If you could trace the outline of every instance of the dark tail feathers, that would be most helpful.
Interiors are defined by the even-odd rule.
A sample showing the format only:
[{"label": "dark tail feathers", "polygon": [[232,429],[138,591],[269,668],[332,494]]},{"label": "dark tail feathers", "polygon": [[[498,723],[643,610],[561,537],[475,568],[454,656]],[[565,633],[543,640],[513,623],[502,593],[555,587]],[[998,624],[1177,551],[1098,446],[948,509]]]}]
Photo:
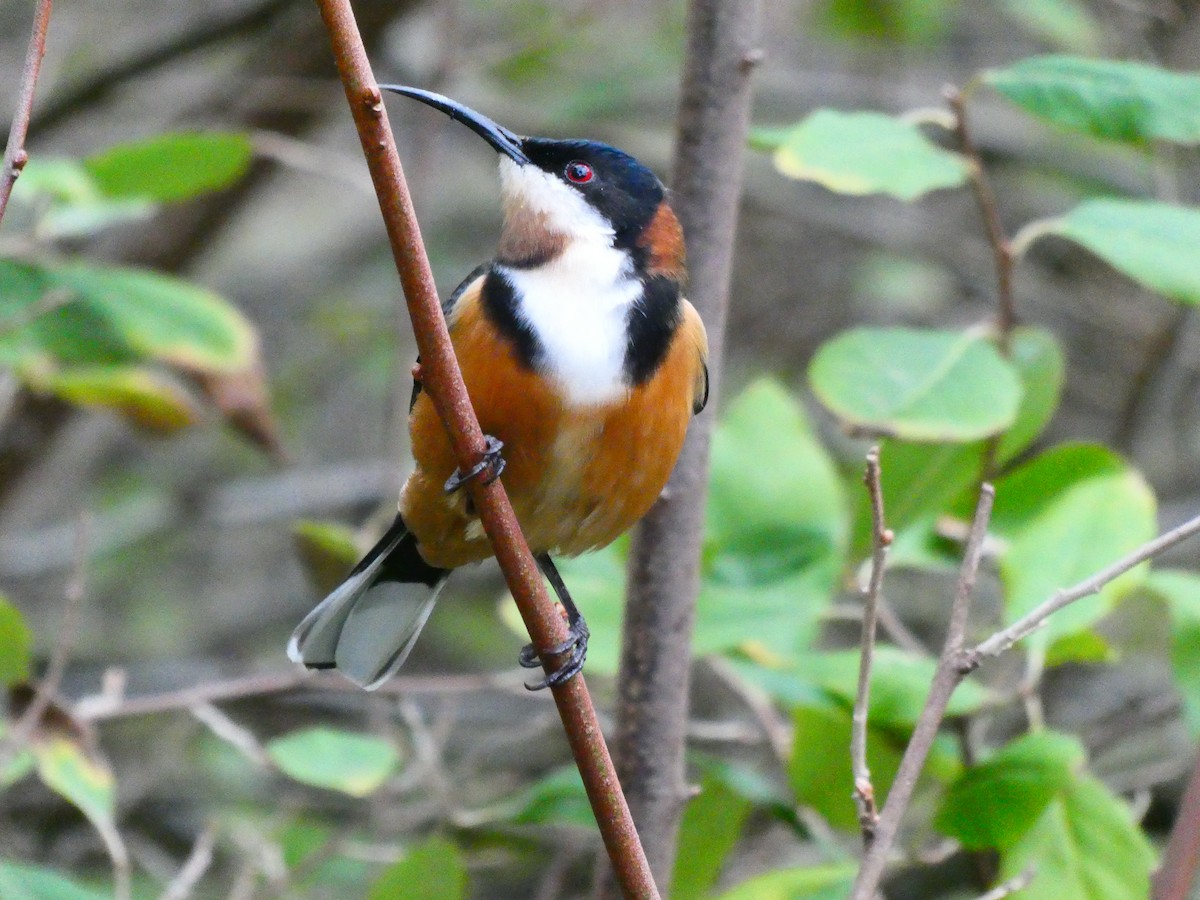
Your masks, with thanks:
[{"label": "dark tail feathers", "polygon": [[389,530],[337,588],[310,612],[294,631],[288,645],[289,658],[310,668],[335,668],[367,690],[373,690],[393,675],[403,664],[429,616],[449,571],[431,566],[419,555],[416,540],[398,514]]}]

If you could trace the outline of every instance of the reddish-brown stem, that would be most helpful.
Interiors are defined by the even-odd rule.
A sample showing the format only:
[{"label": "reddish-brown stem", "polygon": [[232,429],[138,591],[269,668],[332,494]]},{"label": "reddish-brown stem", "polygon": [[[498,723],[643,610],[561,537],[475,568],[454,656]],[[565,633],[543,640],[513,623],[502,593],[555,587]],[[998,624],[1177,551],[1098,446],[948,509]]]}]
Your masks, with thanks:
[{"label": "reddish-brown stem", "polygon": [[1189,779],[1160,867],[1153,880],[1152,900],[1187,900],[1195,883],[1197,867],[1200,862],[1200,755]]},{"label": "reddish-brown stem", "polygon": [[16,180],[28,159],[25,143],[31,118],[37,80],[45,50],[46,37],[52,8],[52,0],[38,0],[30,41],[24,63],[17,104],[0,172],[0,220],[4,216],[9,198]]},{"label": "reddish-brown stem", "polygon": [[867,758],[868,716],[871,678],[883,575],[889,547],[893,538],[891,531],[886,528],[881,478],[880,449],[875,445],[867,454],[864,482],[869,495],[872,520],[872,555],[868,583],[864,591],[864,604],[860,664],[856,698],[852,713],[851,758],[854,787],[853,798],[857,808],[864,846],[870,848],[878,822],[878,809]]},{"label": "reddish-brown stem", "polygon": [[[371,71],[349,0],[318,0],[319,9],[330,35],[335,58],[380,203],[420,353],[423,384],[446,427],[462,472],[469,470],[484,457],[485,443],[454,355],[379,88]],[[609,755],[582,675],[551,689],[615,873],[626,897],[655,898],[659,897]],[[500,480],[482,486],[476,478],[468,486],[500,566],[535,647],[542,651],[567,641],[566,623],[546,593],[538,568],[525,542]]]},{"label": "reddish-brown stem", "polygon": [[997,327],[1000,349],[1007,356],[1010,350],[1011,334],[1017,323],[1017,318],[1013,288],[1013,274],[1014,256],[1011,243],[1001,221],[995,194],[986,175],[981,156],[973,140],[968,121],[963,93],[955,87],[946,87],[945,95],[954,115],[954,131],[962,153],[968,159],[970,184],[983,220],[989,244],[992,250],[997,279],[998,293]]}]

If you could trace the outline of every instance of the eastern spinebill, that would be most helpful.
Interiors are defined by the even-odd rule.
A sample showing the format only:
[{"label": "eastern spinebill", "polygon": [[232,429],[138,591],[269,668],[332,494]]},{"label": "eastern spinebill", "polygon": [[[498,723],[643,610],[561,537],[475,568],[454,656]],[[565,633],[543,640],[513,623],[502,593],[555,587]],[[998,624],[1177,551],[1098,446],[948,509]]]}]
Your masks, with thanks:
[{"label": "eastern spinebill", "polygon": [[[495,258],[472,271],[442,306],[468,393],[490,447],[490,465],[462,475],[433,403],[415,382],[409,420],[415,466],[400,494],[398,515],[389,529],[339,586],[302,620],[288,646],[290,659],[311,668],[334,668],[369,690],[378,687],[404,664],[451,570],[490,557],[493,552],[462,483],[469,477],[499,472],[530,548],[566,611],[571,639],[553,651],[566,661],[535,688],[563,682],[582,669],[588,630],[555,569],[550,554],[574,555],[606,546],[640,519],[659,497],[678,458],[691,417],[703,409],[708,396],[707,339],[701,319],[683,294],[686,277],[683,233],[658,177],[631,156],[602,142],[521,137],[476,112],[437,93],[402,86],[381,86],[440,110],[472,130],[498,152],[504,219]],[[531,646],[523,649],[519,662],[529,668],[541,664]]]}]

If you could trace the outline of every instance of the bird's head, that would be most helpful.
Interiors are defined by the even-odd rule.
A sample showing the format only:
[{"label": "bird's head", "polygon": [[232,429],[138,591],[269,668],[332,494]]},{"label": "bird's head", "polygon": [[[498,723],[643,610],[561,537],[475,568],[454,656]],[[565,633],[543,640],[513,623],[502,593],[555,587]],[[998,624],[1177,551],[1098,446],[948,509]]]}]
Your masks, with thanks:
[{"label": "bird's head", "polygon": [[539,266],[552,260],[574,241],[601,242],[628,251],[635,266],[644,272],[683,279],[684,257],[682,230],[666,199],[666,191],[657,177],[634,157],[606,144],[584,140],[560,140],[518,135],[477,112],[440,94],[404,86],[382,84],[380,88],[419,100],[469,127],[500,154],[501,182],[505,219],[498,258],[509,265]]}]

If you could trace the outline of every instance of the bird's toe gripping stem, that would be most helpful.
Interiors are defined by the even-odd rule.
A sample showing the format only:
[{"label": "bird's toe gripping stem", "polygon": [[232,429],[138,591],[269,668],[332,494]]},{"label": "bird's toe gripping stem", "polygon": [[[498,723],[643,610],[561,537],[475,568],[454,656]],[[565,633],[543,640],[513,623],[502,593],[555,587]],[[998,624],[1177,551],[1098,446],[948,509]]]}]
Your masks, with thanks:
[{"label": "bird's toe gripping stem", "polygon": [[543,660],[569,654],[559,667],[538,682],[524,684],[527,690],[535,691],[563,684],[582,671],[584,664],[590,632],[582,615],[568,613],[568,639],[550,649],[543,655],[539,655],[533,644],[527,644],[520,652],[518,661],[523,668],[538,668],[543,666]]},{"label": "bird's toe gripping stem", "polygon": [[505,461],[502,455],[503,443],[492,435],[484,435],[485,441],[485,449],[478,463],[465,473],[458,469],[445,481],[444,490],[446,494],[452,494],[458,491],[469,481],[479,477],[483,477],[483,484],[487,485],[499,478],[505,467]]}]

